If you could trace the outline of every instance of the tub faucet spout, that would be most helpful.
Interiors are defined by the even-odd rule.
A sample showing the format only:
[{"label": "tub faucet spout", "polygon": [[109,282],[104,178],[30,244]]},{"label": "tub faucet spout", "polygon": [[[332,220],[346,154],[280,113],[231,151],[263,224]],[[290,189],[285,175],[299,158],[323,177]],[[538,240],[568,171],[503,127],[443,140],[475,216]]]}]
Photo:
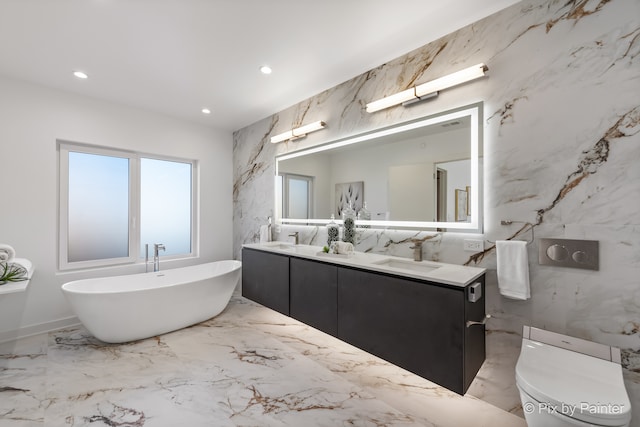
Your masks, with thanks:
[{"label": "tub faucet spout", "polygon": [[154,270],[152,271],[156,272],[160,270],[159,257],[159,250],[165,251],[166,250],[164,245],[162,244],[154,244],[154,256],[153,260],[154,266]]}]

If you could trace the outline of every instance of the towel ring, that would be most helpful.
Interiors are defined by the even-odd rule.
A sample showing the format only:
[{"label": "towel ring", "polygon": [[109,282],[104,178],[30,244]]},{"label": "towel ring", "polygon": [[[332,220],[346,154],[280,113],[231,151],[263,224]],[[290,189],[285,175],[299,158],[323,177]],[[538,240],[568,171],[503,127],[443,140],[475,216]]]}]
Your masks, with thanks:
[{"label": "towel ring", "polygon": [[[529,226],[529,231],[531,231],[531,240],[527,240],[527,244],[529,244],[533,243],[535,239],[534,231],[534,227],[533,223],[522,221],[502,220],[501,219],[500,224],[504,226],[510,225],[514,223],[519,223],[524,224]],[[488,240],[486,241],[490,243],[492,244],[497,243],[492,241]],[[508,239],[507,239],[508,240],[512,240],[517,234]]]}]

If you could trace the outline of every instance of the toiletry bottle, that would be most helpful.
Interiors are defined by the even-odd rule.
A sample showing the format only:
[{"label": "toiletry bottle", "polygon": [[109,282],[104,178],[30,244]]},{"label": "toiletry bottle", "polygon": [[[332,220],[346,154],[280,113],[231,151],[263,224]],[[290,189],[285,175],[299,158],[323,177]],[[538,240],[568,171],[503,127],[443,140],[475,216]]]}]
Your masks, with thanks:
[{"label": "toiletry bottle", "polygon": [[327,246],[331,247],[332,242],[340,240],[339,239],[339,228],[337,224],[335,222],[335,217],[332,213],[330,223],[328,223],[326,227],[328,236],[327,239]]}]

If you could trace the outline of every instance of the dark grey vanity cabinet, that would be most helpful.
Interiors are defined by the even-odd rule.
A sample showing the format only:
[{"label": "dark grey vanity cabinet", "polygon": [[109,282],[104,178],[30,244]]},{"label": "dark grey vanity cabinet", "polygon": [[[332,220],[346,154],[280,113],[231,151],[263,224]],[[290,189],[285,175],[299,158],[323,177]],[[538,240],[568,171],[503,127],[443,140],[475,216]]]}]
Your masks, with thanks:
[{"label": "dark grey vanity cabinet", "polygon": [[[460,394],[465,393],[485,359],[485,328],[483,324],[466,326],[468,321],[481,322],[485,315],[485,297],[470,303],[468,294],[470,286],[454,286],[322,261],[247,248],[243,248],[242,271],[242,292],[243,296],[296,319]],[[484,274],[472,282],[479,283],[484,296]]]},{"label": "dark grey vanity cabinet", "polygon": [[252,300],[286,315],[289,315],[289,267],[290,257],[262,251],[243,248],[242,255],[242,295],[247,298]]},{"label": "dark grey vanity cabinet", "polygon": [[[484,299],[471,304],[467,299],[465,287],[450,287],[438,284],[348,268],[338,268],[338,338],[430,380],[462,395],[468,388],[485,358],[484,325],[466,326],[466,320],[482,320],[484,316]],[[484,275],[478,281],[483,283]]]},{"label": "dark grey vanity cabinet", "polygon": [[337,289],[338,267],[332,264],[291,257],[290,264],[290,316],[326,333],[337,336],[338,327],[337,304]]}]

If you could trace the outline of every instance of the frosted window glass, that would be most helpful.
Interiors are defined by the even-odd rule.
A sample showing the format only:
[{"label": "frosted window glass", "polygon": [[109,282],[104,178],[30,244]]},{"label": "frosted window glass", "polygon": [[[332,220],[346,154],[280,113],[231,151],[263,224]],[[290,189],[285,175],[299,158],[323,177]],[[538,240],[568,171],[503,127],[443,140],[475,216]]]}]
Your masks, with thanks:
[{"label": "frosted window glass", "polygon": [[150,257],[154,243],[164,244],[166,250],[159,253],[163,256],[170,255],[191,254],[192,191],[192,164],[180,162],[141,158],[141,167],[140,171],[141,183],[141,253],[144,257],[144,245],[149,243]]},{"label": "frosted window glass", "polygon": [[73,262],[128,257],[129,241],[129,160],[125,158],[73,152],[69,152],[68,215],[68,261]]}]

